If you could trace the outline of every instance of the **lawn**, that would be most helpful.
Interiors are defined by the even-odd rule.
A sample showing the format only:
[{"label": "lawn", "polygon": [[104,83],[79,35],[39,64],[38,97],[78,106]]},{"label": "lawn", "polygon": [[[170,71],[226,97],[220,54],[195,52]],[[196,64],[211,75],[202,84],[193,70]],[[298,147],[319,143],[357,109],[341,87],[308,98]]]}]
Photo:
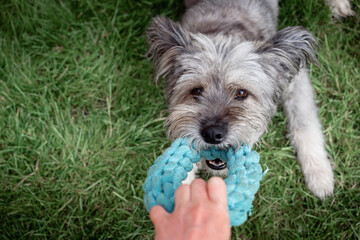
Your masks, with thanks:
[{"label": "lawn", "polygon": [[[163,84],[154,84],[153,64],[144,57],[147,47],[144,32],[151,18],[160,14],[179,20],[184,9],[182,1],[144,0],[95,1],[2,0],[0,4],[0,239],[152,239],[154,231],[143,203],[142,184],[153,161],[169,144],[163,124],[167,114]],[[323,202],[307,191],[300,168],[286,135],[286,119],[280,111],[267,132],[256,149],[261,155],[261,163],[269,168],[254,202],[253,214],[244,225],[232,229],[232,239],[360,239],[360,18],[360,2],[354,0],[353,7],[358,16],[341,21],[332,21],[329,10],[322,1],[300,0],[281,1],[280,28],[291,25],[304,25],[320,40],[319,67],[311,66],[311,74],[329,154],[335,163],[336,186],[334,196]]]}]

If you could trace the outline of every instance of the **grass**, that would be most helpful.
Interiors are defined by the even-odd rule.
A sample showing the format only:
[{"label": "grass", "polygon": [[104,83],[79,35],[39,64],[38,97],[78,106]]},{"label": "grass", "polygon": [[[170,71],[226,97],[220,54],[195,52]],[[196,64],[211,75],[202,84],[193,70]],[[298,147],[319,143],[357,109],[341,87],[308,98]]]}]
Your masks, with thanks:
[{"label": "grass", "polygon": [[[161,14],[178,20],[185,9],[180,1],[126,1],[48,1],[44,0],[30,1],[11,0],[0,3],[0,239],[152,239],[154,231],[142,201],[143,193],[141,188],[149,168],[154,160],[169,143],[163,124],[167,113],[163,86],[156,87],[152,80],[154,75],[152,65],[144,56],[147,50],[144,31],[151,18]],[[329,152],[335,163],[336,187],[334,197],[323,202],[310,194],[305,185],[301,171],[286,135],[286,118],[279,112],[257,150],[270,170],[264,179],[255,201],[253,214],[245,224],[232,230],[232,239],[360,239],[360,122],[360,72],[360,24],[359,17],[349,18],[342,22],[331,21],[329,10],[322,1],[281,0],[280,27],[302,25],[311,30],[321,43],[319,57],[321,68],[312,67],[311,72]],[[360,4],[354,0],[353,9],[360,15]]]}]

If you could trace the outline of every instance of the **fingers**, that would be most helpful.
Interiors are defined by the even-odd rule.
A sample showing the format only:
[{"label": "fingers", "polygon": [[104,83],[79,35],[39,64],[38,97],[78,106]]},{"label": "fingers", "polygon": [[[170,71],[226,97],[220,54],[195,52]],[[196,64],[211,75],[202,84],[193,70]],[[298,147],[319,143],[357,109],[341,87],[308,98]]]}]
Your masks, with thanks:
[{"label": "fingers", "polygon": [[190,192],[191,196],[190,197],[191,201],[203,200],[207,200],[208,198],[207,190],[206,186],[206,182],[202,179],[195,179],[191,184],[190,188]]},{"label": "fingers", "polygon": [[190,199],[190,185],[186,184],[183,184],[176,190],[175,195],[175,207],[184,203],[188,202]]},{"label": "fingers", "polygon": [[226,185],[223,179],[222,179],[218,177],[212,177],[208,182],[207,188],[208,192],[209,198],[211,201],[215,202],[227,207],[227,198]]},{"label": "fingers", "polygon": [[166,212],[164,208],[158,205],[157,205],[153,207],[150,212],[150,218],[152,222],[156,225],[162,221],[164,221],[170,214]]}]

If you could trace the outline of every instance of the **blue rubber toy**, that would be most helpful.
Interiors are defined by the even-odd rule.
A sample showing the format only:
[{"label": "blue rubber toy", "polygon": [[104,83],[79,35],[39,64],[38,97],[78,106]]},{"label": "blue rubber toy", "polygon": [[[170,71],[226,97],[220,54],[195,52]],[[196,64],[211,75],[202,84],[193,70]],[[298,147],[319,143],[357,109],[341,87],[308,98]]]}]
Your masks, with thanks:
[{"label": "blue rubber toy", "polygon": [[171,146],[160,156],[156,160],[153,166],[151,166],[148,172],[148,176],[143,186],[145,192],[144,201],[146,208],[149,212],[154,205],[161,205],[167,212],[171,213],[174,209],[174,199],[176,190],[186,178],[188,173],[192,170],[194,163],[198,162],[203,158],[209,160],[213,160],[217,158],[227,163],[228,175],[225,181],[227,188],[228,206],[231,226],[237,226],[243,224],[247,219],[248,214],[251,215],[252,203],[255,194],[259,188],[261,180],[264,174],[259,163],[260,158],[257,152],[251,150],[250,146],[242,146],[235,152],[232,148],[227,151],[214,148],[198,152],[190,145],[188,139],[184,138],[179,138],[173,142]]}]

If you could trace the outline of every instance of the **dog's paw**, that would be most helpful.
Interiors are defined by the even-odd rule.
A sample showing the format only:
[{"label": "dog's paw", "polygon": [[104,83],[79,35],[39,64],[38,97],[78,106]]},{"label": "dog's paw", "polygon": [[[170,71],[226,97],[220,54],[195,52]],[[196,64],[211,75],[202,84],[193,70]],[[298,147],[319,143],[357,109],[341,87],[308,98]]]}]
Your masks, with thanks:
[{"label": "dog's paw", "polygon": [[322,169],[318,168],[319,169],[313,169],[305,174],[305,181],[308,188],[313,194],[323,200],[333,195],[334,185],[334,180],[333,173],[331,167],[326,167]]},{"label": "dog's paw", "polygon": [[199,168],[198,164],[193,164],[193,169],[189,172],[188,173],[188,174],[186,179],[182,181],[182,184],[186,184],[190,185],[191,184],[194,179],[195,181],[196,175],[196,174]]},{"label": "dog's paw", "polygon": [[329,0],[330,7],[332,12],[332,16],[336,19],[340,19],[348,17],[353,16],[355,15],[354,11],[351,10],[351,5],[349,0]]}]

